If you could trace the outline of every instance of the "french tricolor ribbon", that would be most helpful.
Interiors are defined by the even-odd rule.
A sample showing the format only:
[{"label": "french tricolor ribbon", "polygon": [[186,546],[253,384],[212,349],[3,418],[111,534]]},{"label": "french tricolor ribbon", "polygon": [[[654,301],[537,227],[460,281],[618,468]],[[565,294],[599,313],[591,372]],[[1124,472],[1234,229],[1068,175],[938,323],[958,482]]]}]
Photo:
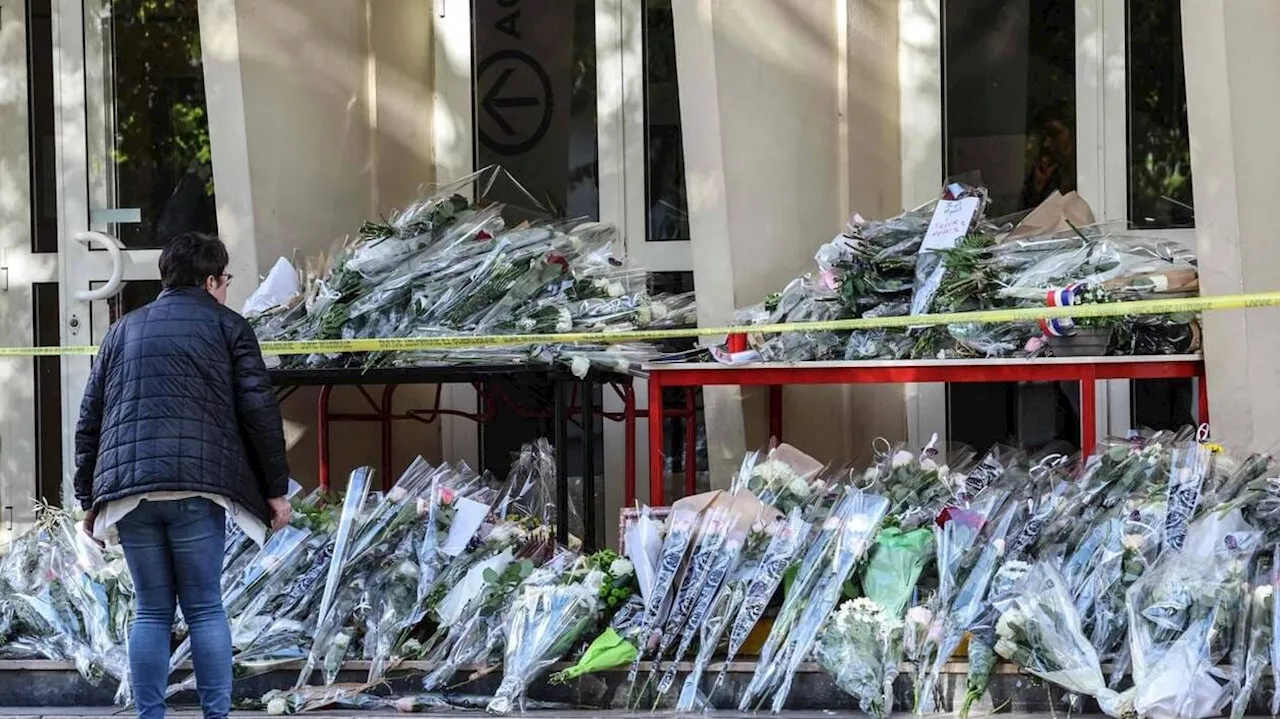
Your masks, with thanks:
[{"label": "french tricolor ribbon", "polygon": [[[1063,288],[1053,288],[1048,291],[1046,301],[1048,307],[1064,307],[1072,305],[1075,297],[1083,290],[1083,285],[1079,283],[1074,283]],[[1042,330],[1046,335],[1059,337],[1072,335],[1076,329],[1072,318],[1053,318],[1051,319],[1041,319],[1039,323]]]}]

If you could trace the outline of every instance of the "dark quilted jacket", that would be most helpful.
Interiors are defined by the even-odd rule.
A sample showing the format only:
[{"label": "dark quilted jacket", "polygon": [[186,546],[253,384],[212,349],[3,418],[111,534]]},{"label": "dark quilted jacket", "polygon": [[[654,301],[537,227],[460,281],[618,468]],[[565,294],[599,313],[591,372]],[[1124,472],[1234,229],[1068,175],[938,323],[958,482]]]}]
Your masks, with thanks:
[{"label": "dark quilted jacket", "polygon": [[266,499],[287,494],[288,473],[281,415],[253,330],[241,316],[218,303],[209,293],[196,287],[165,290],[154,302],[123,317],[109,331],[94,362],[76,431],[75,497],[85,509],[135,494],[157,491],[198,491],[228,497],[265,521],[270,518]]}]

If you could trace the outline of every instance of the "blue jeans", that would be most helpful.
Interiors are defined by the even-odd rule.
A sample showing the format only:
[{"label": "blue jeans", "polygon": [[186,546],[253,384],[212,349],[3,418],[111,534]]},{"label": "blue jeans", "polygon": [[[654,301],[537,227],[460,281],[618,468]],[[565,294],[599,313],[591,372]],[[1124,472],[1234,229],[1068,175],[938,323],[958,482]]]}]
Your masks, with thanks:
[{"label": "blue jeans", "polygon": [[180,604],[189,630],[199,697],[205,719],[224,719],[230,711],[232,676],[232,649],[230,629],[221,595],[221,574],[224,552],[225,519],[222,507],[201,497],[174,501],[144,502],[118,522],[117,528],[136,591],[137,614],[130,633],[128,650],[133,693],[139,719],[164,719],[176,599]]}]

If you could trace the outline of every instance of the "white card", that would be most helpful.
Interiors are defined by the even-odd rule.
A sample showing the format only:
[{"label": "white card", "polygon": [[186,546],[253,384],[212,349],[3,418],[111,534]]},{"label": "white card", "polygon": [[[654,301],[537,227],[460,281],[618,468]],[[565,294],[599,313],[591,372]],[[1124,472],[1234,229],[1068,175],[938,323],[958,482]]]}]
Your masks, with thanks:
[{"label": "white card", "polygon": [[455,504],[455,510],[454,518],[441,550],[446,555],[456,557],[462,553],[480,527],[488,513],[488,506],[465,497],[459,499]]},{"label": "white card", "polygon": [[981,201],[979,197],[970,197],[955,201],[939,200],[921,247],[921,252],[925,252],[950,249],[968,232]]}]

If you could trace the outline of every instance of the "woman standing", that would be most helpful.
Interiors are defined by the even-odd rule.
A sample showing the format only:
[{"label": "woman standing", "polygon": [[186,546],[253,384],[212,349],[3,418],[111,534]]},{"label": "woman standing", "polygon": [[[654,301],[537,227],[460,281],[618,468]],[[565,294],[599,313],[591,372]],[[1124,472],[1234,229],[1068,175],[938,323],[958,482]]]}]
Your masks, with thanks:
[{"label": "woman standing", "polygon": [[137,614],[129,636],[130,675],[139,718],[163,719],[171,653],[170,638],[177,604],[189,628],[200,702],[205,719],[223,719],[230,712],[232,673],[231,636],[220,592],[227,516],[261,544],[268,524],[277,530],[289,522],[291,511],[286,496],[289,477],[280,411],[254,333],[244,318],[226,307],[228,251],[218,238],[193,233],[173,238],[161,253],[159,264],[164,290],[154,302],[126,315],[113,326],[99,348],[85,392],[76,433],[75,497],[86,511],[85,529],[100,541],[117,532],[136,588]]}]

